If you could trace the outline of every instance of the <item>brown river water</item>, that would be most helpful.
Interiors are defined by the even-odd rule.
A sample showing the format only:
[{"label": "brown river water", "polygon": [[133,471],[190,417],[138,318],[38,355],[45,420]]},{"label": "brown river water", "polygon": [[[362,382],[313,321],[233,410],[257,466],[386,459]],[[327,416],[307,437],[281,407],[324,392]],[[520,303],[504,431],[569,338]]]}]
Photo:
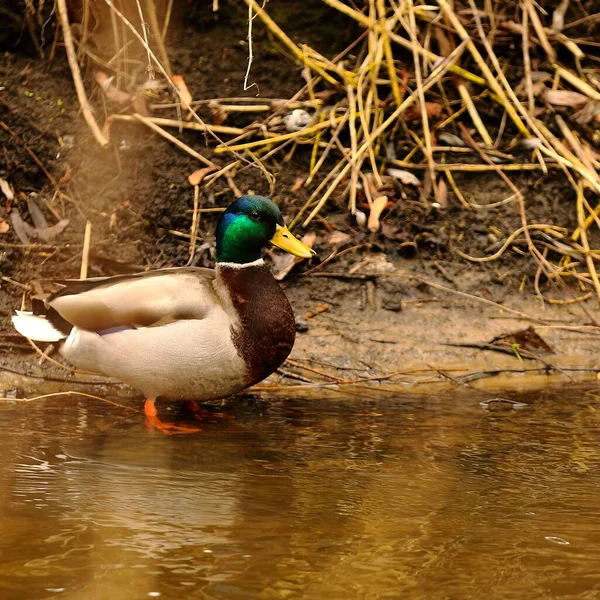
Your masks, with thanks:
[{"label": "brown river water", "polygon": [[490,394],[467,389],[422,396],[361,390],[319,397],[284,399],[242,399],[231,403],[222,414],[207,417],[199,434],[171,436],[147,429],[142,415],[86,398],[53,398],[29,403],[0,401],[0,596],[1,600],[193,598],[205,599],[471,599],[600,599],[600,387],[565,386],[505,396],[522,404],[481,404]]}]

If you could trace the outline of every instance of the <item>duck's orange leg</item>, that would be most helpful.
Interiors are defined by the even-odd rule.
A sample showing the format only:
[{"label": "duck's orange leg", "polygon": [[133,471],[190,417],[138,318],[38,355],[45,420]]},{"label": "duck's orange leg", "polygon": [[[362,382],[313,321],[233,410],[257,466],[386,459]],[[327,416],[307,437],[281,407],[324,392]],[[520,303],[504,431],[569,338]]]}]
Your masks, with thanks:
[{"label": "duck's orange leg", "polygon": [[146,418],[146,424],[151,428],[156,429],[168,435],[175,434],[183,434],[196,433],[202,431],[199,428],[182,425],[171,422],[164,422],[159,419],[157,415],[157,410],[155,406],[155,400],[151,399],[147,399],[144,406],[144,410]]}]

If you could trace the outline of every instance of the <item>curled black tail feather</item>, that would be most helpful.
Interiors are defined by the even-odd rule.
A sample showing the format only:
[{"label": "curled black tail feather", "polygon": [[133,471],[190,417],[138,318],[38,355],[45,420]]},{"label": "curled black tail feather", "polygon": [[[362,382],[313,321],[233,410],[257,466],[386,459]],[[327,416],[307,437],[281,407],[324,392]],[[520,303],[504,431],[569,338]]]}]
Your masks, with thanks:
[{"label": "curled black tail feather", "polygon": [[50,296],[50,294],[40,294],[31,297],[32,311],[33,315],[43,316],[59,331],[67,337],[73,328],[73,325],[66,320],[51,306],[47,305],[46,301]]}]

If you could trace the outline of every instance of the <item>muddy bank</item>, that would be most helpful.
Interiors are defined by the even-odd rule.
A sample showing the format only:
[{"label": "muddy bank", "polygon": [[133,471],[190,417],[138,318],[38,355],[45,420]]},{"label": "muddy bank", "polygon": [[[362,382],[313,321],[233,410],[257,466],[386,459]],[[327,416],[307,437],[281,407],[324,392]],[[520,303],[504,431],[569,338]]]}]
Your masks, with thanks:
[{"label": "muddy bank", "polygon": [[[374,275],[365,264],[364,273],[357,272],[350,278],[311,275],[293,278],[283,285],[297,314],[298,330],[296,345],[289,359],[278,372],[249,392],[261,395],[300,393],[323,395],[329,389],[344,389],[348,384],[423,393],[463,386],[488,389],[530,389],[552,384],[596,380],[600,367],[598,356],[600,332],[590,319],[598,316],[598,310],[584,311],[580,305],[543,305],[524,296],[509,295],[504,304],[485,304],[480,300],[452,293],[447,283],[429,272],[424,280],[422,270],[396,270]],[[1,335],[0,388],[22,395],[38,392],[77,390],[139,399],[135,392],[120,385],[97,388],[106,379],[77,374],[40,360],[23,340],[6,328]],[[93,382],[93,387],[76,385],[80,381]],[[20,377],[19,372],[34,377]]]}]

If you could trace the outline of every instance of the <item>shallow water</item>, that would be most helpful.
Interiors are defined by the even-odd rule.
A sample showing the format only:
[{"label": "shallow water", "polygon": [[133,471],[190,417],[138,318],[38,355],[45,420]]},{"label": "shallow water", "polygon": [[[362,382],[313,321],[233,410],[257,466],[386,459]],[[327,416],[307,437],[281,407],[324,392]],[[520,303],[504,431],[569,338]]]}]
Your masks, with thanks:
[{"label": "shallow water", "polygon": [[147,430],[140,415],[92,400],[54,399],[28,403],[0,403],[0,596],[1,600],[191,598],[321,598],[508,599],[600,597],[600,387],[505,395],[528,405],[518,409],[498,404],[482,407],[486,394],[469,390],[430,397],[359,392],[337,398],[238,402],[226,410],[226,417],[208,417],[201,433],[178,438]]}]

